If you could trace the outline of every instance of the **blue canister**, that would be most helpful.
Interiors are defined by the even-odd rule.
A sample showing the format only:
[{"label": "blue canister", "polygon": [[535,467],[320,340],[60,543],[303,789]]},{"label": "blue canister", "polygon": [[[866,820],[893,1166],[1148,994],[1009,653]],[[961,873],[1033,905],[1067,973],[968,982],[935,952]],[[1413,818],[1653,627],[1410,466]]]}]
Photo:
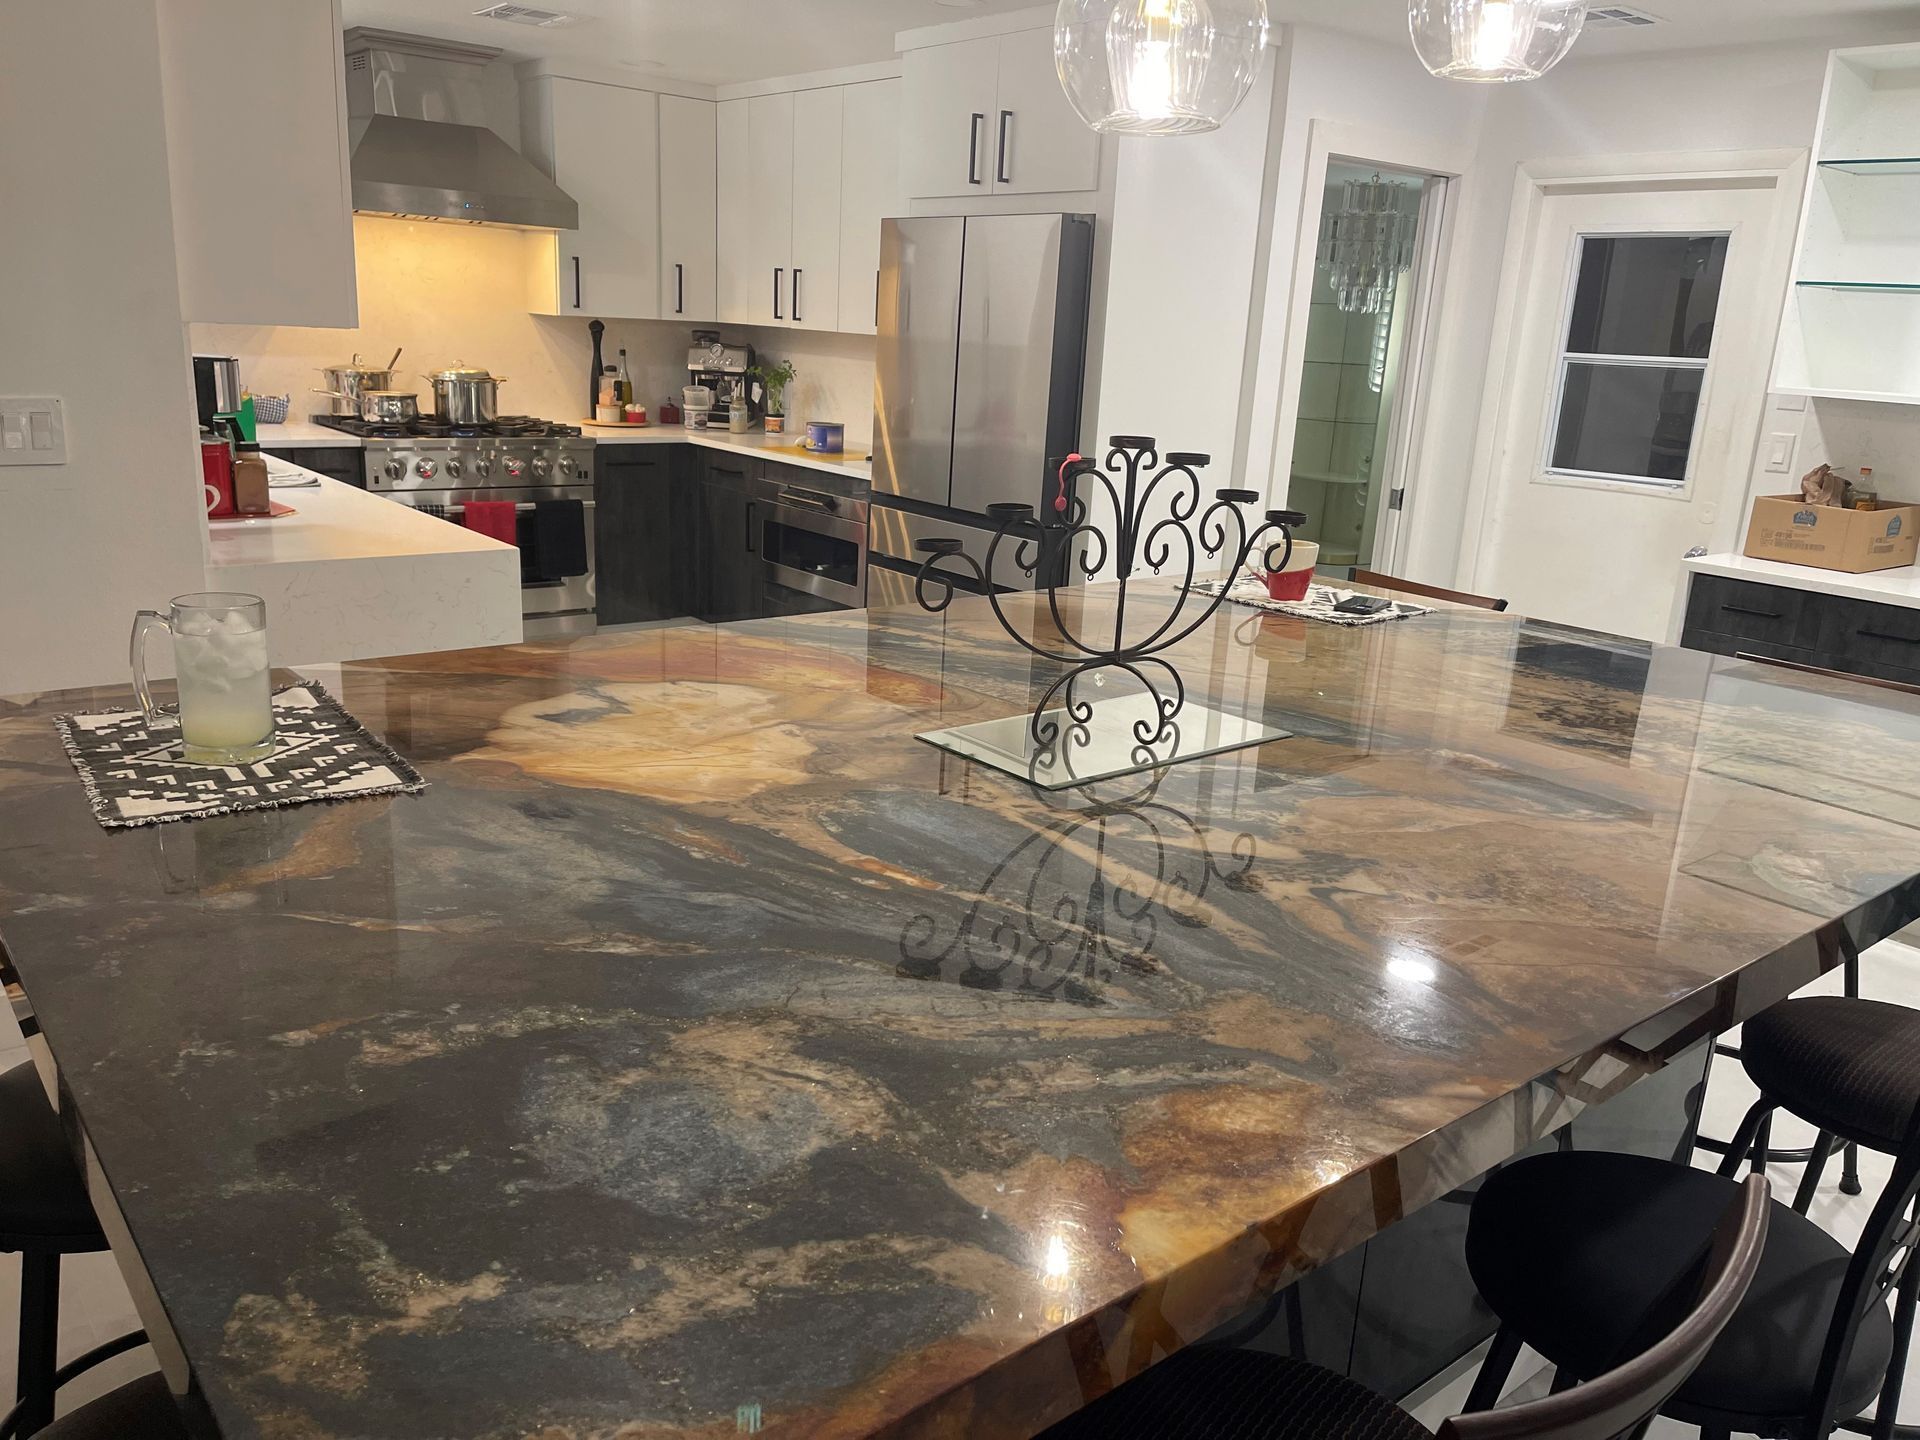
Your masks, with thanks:
[{"label": "blue canister", "polygon": [[842,422],[808,421],[805,448],[822,454],[841,454],[844,450],[844,426]]}]

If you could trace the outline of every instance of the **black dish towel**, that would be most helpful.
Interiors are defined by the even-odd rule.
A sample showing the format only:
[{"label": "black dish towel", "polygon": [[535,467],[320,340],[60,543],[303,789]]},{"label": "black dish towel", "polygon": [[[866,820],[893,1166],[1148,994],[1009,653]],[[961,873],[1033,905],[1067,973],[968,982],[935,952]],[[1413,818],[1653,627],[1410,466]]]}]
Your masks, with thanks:
[{"label": "black dish towel", "polygon": [[536,501],[530,516],[522,521],[521,544],[526,561],[523,570],[530,579],[555,580],[587,574],[588,567],[584,503],[577,499]]}]

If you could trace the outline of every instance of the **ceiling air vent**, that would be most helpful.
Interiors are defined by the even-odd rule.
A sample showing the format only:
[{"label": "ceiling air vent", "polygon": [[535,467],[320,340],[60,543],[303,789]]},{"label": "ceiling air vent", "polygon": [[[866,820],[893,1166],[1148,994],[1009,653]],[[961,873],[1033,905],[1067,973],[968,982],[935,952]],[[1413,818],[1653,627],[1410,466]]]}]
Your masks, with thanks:
[{"label": "ceiling air vent", "polygon": [[502,2],[473,12],[476,16],[538,27],[554,27],[573,23],[576,17],[563,13],[530,6]]},{"label": "ceiling air vent", "polygon": [[1635,28],[1651,26],[1661,23],[1660,17],[1639,9],[1616,5],[1590,5],[1585,22],[1588,26],[1619,28]]}]

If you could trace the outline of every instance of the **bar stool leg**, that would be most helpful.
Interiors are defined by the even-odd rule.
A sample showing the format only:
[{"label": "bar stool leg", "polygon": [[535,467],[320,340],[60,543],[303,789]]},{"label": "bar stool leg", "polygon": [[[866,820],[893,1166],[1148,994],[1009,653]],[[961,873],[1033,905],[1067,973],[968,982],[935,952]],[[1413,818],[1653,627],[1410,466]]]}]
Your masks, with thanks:
[{"label": "bar stool leg", "polygon": [[1818,1133],[1791,1208],[1802,1215],[1807,1215],[1824,1170],[1835,1144],[1835,1138],[1832,1133],[1824,1130]]},{"label": "bar stool leg", "polygon": [[1858,1169],[1858,1145],[1849,1141],[1843,1148],[1843,1168],[1839,1188],[1845,1195],[1858,1196],[1864,1192]]},{"label": "bar stool leg", "polygon": [[21,1404],[21,1435],[31,1435],[53,1422],[61,1258],[57,1252],[23,1251],[21,1257],[21,1286],[16,1394]]},{"label": "bar stool leg", "polygon": [[1522,1340],[1518,1333],[1503,1325],[1494,1338],[1463,1408],[1463,1413],[1476,1413],[1493,1409],[1497,1404],[1522,1347]]},{"label": "bar stool leg", "polygon": [[1772,1109],[1772,1102],[1764,1097],[1755,1102],[1743,1119],[1733,1139],[1727,1144],[1722,1163],[1716,1173],[1723,1177],[1731,1178],[1738,1174],[1739,1167],[1752,1151],[1756,1136]]}]

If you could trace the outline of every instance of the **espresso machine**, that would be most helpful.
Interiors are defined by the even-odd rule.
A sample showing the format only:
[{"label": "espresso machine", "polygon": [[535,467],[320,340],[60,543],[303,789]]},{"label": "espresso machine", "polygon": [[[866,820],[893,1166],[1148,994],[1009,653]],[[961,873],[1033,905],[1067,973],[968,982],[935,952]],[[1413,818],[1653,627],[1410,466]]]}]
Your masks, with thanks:
[{"label": "espresso machine", "polygon": [[689,384],[710,387],[714,397],[709,423],[712,429],[725,430],[728,426],[730,406],[736,397],[746,400],[751,422],[758,423],[765,409],[757,395],[763,388],[747,374],[754,364],[754,350],[750,344],[724,344],[718,331],[695,330],[687,361]]}]

